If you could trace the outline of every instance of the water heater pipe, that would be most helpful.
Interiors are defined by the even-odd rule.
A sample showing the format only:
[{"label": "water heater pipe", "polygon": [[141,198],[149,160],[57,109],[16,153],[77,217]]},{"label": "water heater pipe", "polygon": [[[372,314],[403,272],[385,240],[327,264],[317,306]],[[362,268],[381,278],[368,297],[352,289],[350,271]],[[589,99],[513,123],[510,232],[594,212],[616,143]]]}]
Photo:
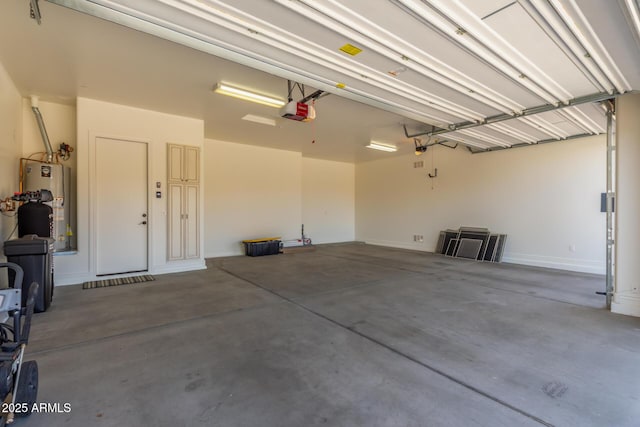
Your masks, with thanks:
[{"label": "water heater pipe", "polygon": [[32,110],[35,116],[41,135],[45,149],[47,155],[46,160],[47,163],[51,163],[53,159],[53,152],[46,129],[44,123],[43,119],[38,107],[38,96],[31,96],[31,100]]}]

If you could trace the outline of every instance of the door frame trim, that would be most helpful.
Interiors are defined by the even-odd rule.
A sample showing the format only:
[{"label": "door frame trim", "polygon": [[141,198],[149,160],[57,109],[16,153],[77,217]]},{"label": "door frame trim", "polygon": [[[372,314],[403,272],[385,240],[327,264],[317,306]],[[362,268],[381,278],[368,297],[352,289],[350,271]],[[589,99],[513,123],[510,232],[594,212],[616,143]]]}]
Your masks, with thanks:
[{"label": "door frame trim", "polygon": [[[145,144],[146,150],[146,162],[147,174],[146,178],[147,196],[147,269],[142,272],[151,270],[152,255],[151,250],[153,247],[152,231],[153,223],[153,200],[151,196],[151,192],[152,163],[150,159],[152,152],[151,148],[153,145],[149,139],[102,133],[90,132],[88,144],[89,171],[88,175],[89,205],[89,249],[90,253],[89,260],[89,271],[91,275],[97,277],[97,259],[98,255],[97,244],[98,237],[97,232],[97,180],[96,173],[97,157],[96,159],[97,151],[96,146],[98,138],[132,142]],[[122,273],[114,273],[112,274],[101,274],[100,277],[106,277],[114,275],[122,275]]]}]

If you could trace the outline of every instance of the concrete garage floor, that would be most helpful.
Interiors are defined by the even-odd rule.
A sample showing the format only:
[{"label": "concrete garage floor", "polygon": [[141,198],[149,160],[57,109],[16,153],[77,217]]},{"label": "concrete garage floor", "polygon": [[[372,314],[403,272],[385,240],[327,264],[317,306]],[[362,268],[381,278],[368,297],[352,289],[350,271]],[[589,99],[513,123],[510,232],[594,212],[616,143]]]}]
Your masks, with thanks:
[{"label": "concrete garage floor", "polygon": [[322,246],[313,252],[253,258],[235,257],[208,260],[206,271],[157,276],[154,282],[89,290],[74,286],[57,288],[51,310],[35,316],[27,359],[37,359],[40,369],[39,402],[71,404],[70,413],[37,413],[16,422],[16,426],[364,426],[640,426],[640,319],[611,314],[602,307],[604,299],[593,293],[603,287],[603,277],[503,264],[480,263],[417,252],[356,244]]}]

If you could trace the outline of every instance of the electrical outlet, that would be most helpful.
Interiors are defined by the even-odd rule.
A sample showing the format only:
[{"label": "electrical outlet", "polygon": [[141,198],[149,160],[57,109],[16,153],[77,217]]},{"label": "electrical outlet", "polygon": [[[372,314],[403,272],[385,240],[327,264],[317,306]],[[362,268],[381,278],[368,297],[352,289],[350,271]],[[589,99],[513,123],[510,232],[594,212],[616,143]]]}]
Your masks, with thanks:
[{"label": "electrical outlet", "polygon": [[413,241],[416,242],[423,242],[424,240],[423,235],[413,235]]},{"label": "electrical outlet", "polygon": [[424,166],[424,162],[422,161],[417,161],[415,162],[414,163],[414,168],[423,168]]}]

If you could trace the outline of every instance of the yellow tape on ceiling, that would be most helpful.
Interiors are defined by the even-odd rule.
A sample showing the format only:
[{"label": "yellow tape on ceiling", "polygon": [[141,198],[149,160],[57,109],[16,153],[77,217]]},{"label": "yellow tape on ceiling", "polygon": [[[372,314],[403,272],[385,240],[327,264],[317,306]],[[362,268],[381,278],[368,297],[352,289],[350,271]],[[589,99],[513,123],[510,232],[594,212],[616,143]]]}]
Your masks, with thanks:
[{"label": "yellow tape on ceiling", "polygon": [[362,52],[362,49],[359,48],[350,44],[346,44],[340,48],[340,50],[352,56],[354,56]]}]

